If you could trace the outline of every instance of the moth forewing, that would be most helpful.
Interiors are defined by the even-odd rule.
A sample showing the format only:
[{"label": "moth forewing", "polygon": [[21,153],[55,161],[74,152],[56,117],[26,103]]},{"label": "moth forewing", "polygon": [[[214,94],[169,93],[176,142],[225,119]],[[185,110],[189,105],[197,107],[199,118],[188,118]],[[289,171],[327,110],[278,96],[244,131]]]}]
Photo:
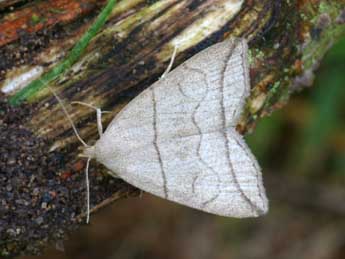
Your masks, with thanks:
[{"label": "moth forewing", "polygon": [[249,68],[247,62],[247,43],[245,39],[232,38],[205,49],[182,64],[148,88],[135,98],[115,117],[94,147],[88,148],[87,155],[96,159],[130,184],[150,193],[184,205],[219,215],[234,217],[254,217],[267,213],[268,203],[262,181],[261,171],[255,158],[235,128],[249,92]]}]

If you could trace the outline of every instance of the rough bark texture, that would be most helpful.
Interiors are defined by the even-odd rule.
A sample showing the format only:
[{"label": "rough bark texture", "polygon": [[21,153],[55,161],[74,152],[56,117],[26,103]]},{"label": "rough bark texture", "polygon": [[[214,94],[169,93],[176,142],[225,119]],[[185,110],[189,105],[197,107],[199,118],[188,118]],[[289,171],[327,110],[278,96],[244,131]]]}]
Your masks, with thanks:
[{"label": "rough bark texture", "polygon": [[[158,79],[165,68],[173,50],[173,43],[179,43],[178,55],[174,67],[202,49],[229,36],[246,37],[250,42],[250,52],[252,93],[238,130],[244,132],[253,129],[257,120],[285,104],[292,93],[312,84],[314,71],[328,48],[345,34],[345,0],[285,1],[268,0],[260,1],[247,0],[238,8],[228,5],[229,0],[186,0],[182,1],[172,0],[159,1],[123,0],[116,5],[106,25],[92,42],[78,63],[70,70],[50,84],[63,99],[83,138],[90,144],[98,137],[94,111],[78,106],[69,106],[70,101],[80,101],[89,103],[111,112],[103,117],[105,126],[121,108],[145,88]],[[76,228],[81,221],[85,206],[84,178],[83,173],[84,161],[77,157],[79,144],[66,118],[51,93],[45,89],[29,99],[29,103],[13,108],[6,102],[7,98],[62,60],[74,44],[93,21],[105,1],[0,1],[0,86],[2,90],[0,112],[0,147],[1,151],[0,170],[0,255],[37,254],[47,242],[61,241],[68,232]],[[91,206],[137,193],[135,189],[120,181],[107,176],[104,168],[92,163],[90,175],[92,200]]]}]

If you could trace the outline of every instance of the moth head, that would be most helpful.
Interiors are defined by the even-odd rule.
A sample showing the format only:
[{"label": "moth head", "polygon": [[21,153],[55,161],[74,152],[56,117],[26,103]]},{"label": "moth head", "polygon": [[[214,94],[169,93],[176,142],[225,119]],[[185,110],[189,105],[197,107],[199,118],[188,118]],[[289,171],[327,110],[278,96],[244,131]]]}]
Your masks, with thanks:
[{"label": "moth head", "polygon": [[84,157],[93,159],[94,158],[96,157],[96,152],[95,145],[93,146],[84,146],[81,155],[80,153],[80,157]]}]

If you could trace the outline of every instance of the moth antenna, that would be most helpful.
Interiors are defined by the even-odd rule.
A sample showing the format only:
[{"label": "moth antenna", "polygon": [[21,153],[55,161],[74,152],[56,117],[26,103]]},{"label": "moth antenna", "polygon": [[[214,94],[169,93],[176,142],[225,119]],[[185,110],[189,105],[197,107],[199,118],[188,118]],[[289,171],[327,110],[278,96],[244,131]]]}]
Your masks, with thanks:
[{"label": "moth antenna", "polygon": [[[53,89],[48,86],[49,91],[50,90],[57,100],[62,109],[70,123],[73,130],[75,134],[78,139],[83,145],[85,147],[90,147],[90,146],[86,144],[79,134],[75,125],[64,104],[62,100]],[[89,224],[90,218],[90,194],[89,175],[89,166],[91,158],[92,157],[88,157],[85,170],[86,184],[86,204],[87,208],[86,219],[86,223]]]},{"label": "moth antenna", "polygon": [[77,104],[85,106],[93,109],[95,110],[99,109],[97,107],[87,103],[79,101],[72,101],[71,104],[74,105],[72,104]]},{"label": "moth antenna", "polygon": [[170,71],[172,67],[176,56],[177,50],[178,49],[177,45],[174,45],[174,48],[173,53],[170,60],[169,64],[167,68],[160,78],[161,79],[165,77]]},{"label": "moth antenna", "polygon": [[61,99],[53,89],[54,88],[52,88],[48,86],[49,91],[50,90],[57,100],[62,109],[66,116],[77,138],[82,144],[85,147],[90,147],[86,143],[81,137],[78,132],[76,127],[73,121]]},{"label": "moth antenna", "polygon": [[[101,109],[95,106],[84,102],[78,101],[72,101],[71,103],[72,105],[75,104],[83,105],[87,107],[91,108],[95,110],[99,109]],[[102,113],[112,113],[109,111],[102,111]]]},{"label": "moth antenna", "polygon": [[86,215],[86,224],[89,224],[90,218],[90,193],[89,176],[89,166],[91,158],[90,156],[87,160],[85,171],[86,191],[87,192],[86,199],[87,212]]}]

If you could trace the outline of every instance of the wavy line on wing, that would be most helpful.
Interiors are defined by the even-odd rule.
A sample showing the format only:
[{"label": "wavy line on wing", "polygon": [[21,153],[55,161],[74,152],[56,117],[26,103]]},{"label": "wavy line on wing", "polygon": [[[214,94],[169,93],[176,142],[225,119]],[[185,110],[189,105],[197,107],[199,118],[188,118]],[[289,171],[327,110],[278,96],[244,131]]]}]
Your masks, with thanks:
[{"label": "wavy line on wing", "polygon": [[[195,72],[199,73],[203,76],[205,84],[206,84],[206,89],[205,93],[201,99],[196,106],[192,114],[192,121],[196,128],[198,132],[199,138],[199,143],[196,152],[199,160],[206,168],[212,172],[213,172],[217,179],[217,187],[218,193],[214,196],[208,200],[202,203],[204,208],[208,204],[212,202],[219,197],[220,193],[220,178],[218,172],[211,167],[201,156],[200,152],[203,138],[203,133],[200,127],[197,122],[196,117],[196,115],[203,102],[206,98],[209,91],[208,81],[207,80],[207,76],[202,70],[194,68],[189,67],[185,64],[186,69],[195,71]],[[182,85],[178,82],[179,91],[187,98],[191,98],[191,97],[184,93]],[[195,183],[198,179],[200,175],[198,175],[193,179],[192,186],[193,194],[195,191]]]},{"label": "wavy line on wing", "polygon": [[[258,207],[243,190],[237,178],[231,159],[229,145],[229,137],[227,132],[226,117],[224,99],[225,77],[225,73],[227,69],[229,64],[228,63],[232,56],[238,44],[242,44],[242,42],[239,42],[239,39],[234,39],[233,43],[225,60],[224,68],[221,72],[221,103],[220,101],[221,108],[221,112],[223,124],[223,133],[225,141],[225,149],[227,153],[227,157],[230,170],[230,174],[231,174],[234,180],[235,185],[237,188],[244,201],[248,204],[253,212],[259,212]],[[246,73],[246,71],[243,72]]]}]

